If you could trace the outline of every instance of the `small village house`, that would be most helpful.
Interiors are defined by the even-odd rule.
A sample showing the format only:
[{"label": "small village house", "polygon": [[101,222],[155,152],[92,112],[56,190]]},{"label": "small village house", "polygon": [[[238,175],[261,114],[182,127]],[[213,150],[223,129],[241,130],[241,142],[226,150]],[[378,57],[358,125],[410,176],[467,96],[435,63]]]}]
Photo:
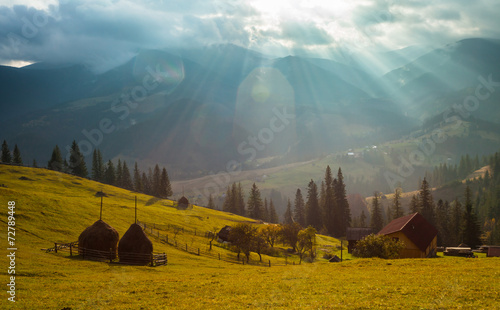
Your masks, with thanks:
[{"label": "small village house", "polygon": [[419,213],[416,213],[398,218],[393,220],[378,233],[380,235],[385,235],[397,240],[402,240],[405,244],[405,248],[401,251],[400,256],[402,258],[423,258],[435,256],[437,245],[437,229],[432,225]]},{"label": "small village house", "polygon": [[346,231],[346,238],[348,242],[348,253],[352,254],[354,249],[355,249],[357,242],[362,239],[368,235],[372,234],[373,232],[372,228],[360,228],[348,227]]}]

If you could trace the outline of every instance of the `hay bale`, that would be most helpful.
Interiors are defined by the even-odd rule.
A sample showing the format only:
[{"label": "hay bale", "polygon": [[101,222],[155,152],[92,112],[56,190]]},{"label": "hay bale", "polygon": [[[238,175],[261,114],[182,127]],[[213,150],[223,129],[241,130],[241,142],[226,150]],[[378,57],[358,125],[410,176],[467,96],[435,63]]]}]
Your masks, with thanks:
[{"label": "hay bale", "polygon": [[78,239],[79,243],[79,254],[85,258],[110,260],[116,258],[117,245],[119,238],[118,232],[112,227],[103,221],[99,220],[92,225],[86,228],[80,235]]},{"label": "hay bale", "polygon": [[145,265],[150,262],[150,256],[153,251],[153,247],[152,243],[143,231],[142,227],[137,224],[132,224],[125,234],[123,236],[119,242],[118,247],[118,253],[120,261],[124,263],[133,264]]}]

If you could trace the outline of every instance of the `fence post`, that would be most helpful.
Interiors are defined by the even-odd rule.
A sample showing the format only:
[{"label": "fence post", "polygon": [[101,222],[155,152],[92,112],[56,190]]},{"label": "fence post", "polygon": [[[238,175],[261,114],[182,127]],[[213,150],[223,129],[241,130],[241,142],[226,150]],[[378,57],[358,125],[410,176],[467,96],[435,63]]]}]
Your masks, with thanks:
[{"label": "fence post", "polygon": [[269,259],[269,267],[271,267],[271,261]]},{"label": "fence post", "polygon": [[218,255],[219,260],[221,260],[221,257],[219,252]]},{"label": "fence post", "polygon": [[151,267],[155,266],[154,265],[154,257],[152,253],[150,255]]},{"label": "fence post", "polygon": [[70,256],[72,256],[72,245],[73,245],[71,242],[69,246],[70,250]]},{"label": "fence post", "polygon": [[198,247],[198,256],[200,256],[200,249]]},{"label": "fence post", "polygon": [[168,235],[166,235],[166,242],[168,245]]},{"label": "fence post", "polygon": [[110,248],[110,252],[109,257],[110,263],[112,263],[113,257],[113,253],[112,248]]},{"label": "fence post", "polygon": [[55,253],[57,253],[57,243],[53,243],[55,244],[54,250],[55,248]]},{"label": "fence post", "polygon": [[188,250],[188,246],[186,242],[186,253]]}]

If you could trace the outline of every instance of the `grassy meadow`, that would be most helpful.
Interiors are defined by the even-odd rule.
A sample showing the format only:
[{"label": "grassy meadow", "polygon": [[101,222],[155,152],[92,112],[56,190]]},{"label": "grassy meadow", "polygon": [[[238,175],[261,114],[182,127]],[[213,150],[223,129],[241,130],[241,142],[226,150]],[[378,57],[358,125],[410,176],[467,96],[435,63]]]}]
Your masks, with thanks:
[{"label": "grassy meadow", "polygon": [[[102,190],[109,196],[104,199],[103,220],[115,228],[122,236],[134,220],[134,197],[136,193],[48,170],[0,165],[0,213],[2,254],[0,259],[2,283],[9,283],[7,251],[7,201],[16,201],[16,303],[9,302],[5,289],[0,300],[0,309],[243,309],[445,309],[500,308],[500,258],[483,258],[476,259],[450,258],[399,260],[357,259],[347,256],[348,260],[342,263],[329,263],[319,255],[316,262],[296,265],[261,267],[230,263],[203,256],[193,255],[164,244],[152,237],[155,252],[167,252],[169,265],[159,267],[129,266],[82,260],[77,256],[70,257],[68,252],[46,253],[40,249],[52,247],[54,242],[76,241],[80,233],[99,218],[100,198],[94,196],[96,192]],[[192,210],[181,211],[172,207],[172,202],[138,194],[138,217],[142,222],[181,226],[188,230],[202,233],[234,223],[252,221],[247,218],[194,206]],[[319,253],[328,252],[339,255],[338,240],[324,236],[317,236]],[[208,241],[203,236],[181,233],[176,237],[192,246],[207,247]],[[217,246],[216,251],[228,251]],[[259,257],[253,254],[251,259],[255,260]],[[172,234],[167,230],[161,233]]]}]

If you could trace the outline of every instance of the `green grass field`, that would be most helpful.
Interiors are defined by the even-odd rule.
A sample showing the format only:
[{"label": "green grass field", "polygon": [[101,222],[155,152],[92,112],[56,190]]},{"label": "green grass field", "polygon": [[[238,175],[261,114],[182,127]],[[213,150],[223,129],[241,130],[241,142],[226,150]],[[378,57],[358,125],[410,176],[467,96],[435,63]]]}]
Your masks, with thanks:
[{"label": "green grass field", "polygon": [[[153,237],[154,252],[167,252],[169,265],[159,267],[129,266],[82,260],[77,256],[70,257],[68,252],[46,253],[40,249],[53,246],[54,242],[76,241],[80,233],[99,218],[99,199],[93,195],[101,189],[110,196],[104,199],[103,220],[115,228],[122,236],[134,220],[134,199],[135,193],[47,170],[0,165],[0,189],[0,211],[2,255],[0,261],[2,283],[9,283],[7,250],[7,201],[16,201],[16,303],[9,302],[6,290],[1,294],[0,309],[129,309],[314,309],[443,309],[500,308],[500,258],[482,258],[477,259],[449,258],[401,260],[358,259],[347,256],[348,260],[342,263],[328,263],[320,255],[316,262],[296,265],[261,267],[229,263],[207,257],[190,254],[159,242]],[[174,208],[170,200],[158,200],[146,195],[138,195],[138,219],[145,222],[176,225],[200,232],[204,232],[250,219],[194,206],[192,210],[180,211]],[[340,255],[337,249],[338,240],[318,235],[318,248]],[[206,246],[207,242],[204,238],[187,234],[177,235],[196,246]]]}]

